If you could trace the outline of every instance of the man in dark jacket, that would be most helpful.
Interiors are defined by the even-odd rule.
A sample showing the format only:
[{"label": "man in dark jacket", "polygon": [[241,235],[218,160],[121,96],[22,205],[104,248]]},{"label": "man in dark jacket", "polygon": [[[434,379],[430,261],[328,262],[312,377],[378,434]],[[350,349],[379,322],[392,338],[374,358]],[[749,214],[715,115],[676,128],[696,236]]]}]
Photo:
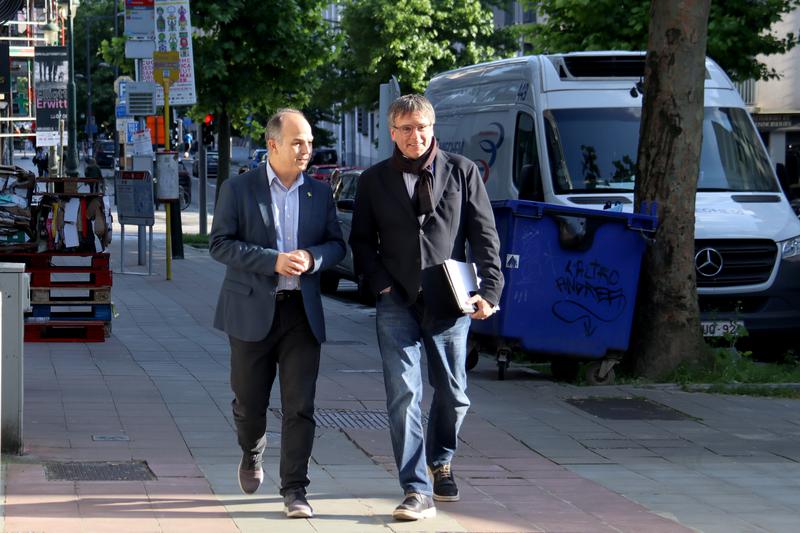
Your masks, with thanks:
[{"label": "man in dark jacket", "polygon": [[[499,244],[491,206],[476,165],[466,158],[439,150],[433,132],[435,116],[431,103],[421,95],[405,95],[392,103],[387,114],[395,147],[392,157],[366,170],[359,178],[350,239],[357,270],[378,296],[376,325],[382,360],[393,449],[405,498],[392,514],[398,520],[415,520],[436,515],[433,501],[456,501],[460,497],[450,464],[456,449],[458,432],[470,403],[466,393],[466,345],[470,319],[485,319],[495,311],[503,285],[499,256]],[[432,293],[421,290],[425,276],[448,259],[465,260],[467,242],[482,282],[477,293],[468,300],[476,310],[470,315],[441,313]],[[422,390],[421,349],[424,344],[428,365],[428,379],[434,390],[427,433],[423,438],[421,407]]]},{"label": "man in dark jacket", "polygon": [[232,405],[238,439],[243,455],[237,471],[240,487],[245,494],[254,494],[264,479],[262,464],[266,447],[266,417],[270,393],[276,375],[280,381],[282,413],[280,467],[280,488],[286,515],[291,518],[311,518],[313,511],[306,498],[306,489],[309,485],[308,468],[315,433],[314,402],[320,359],[320,345],[326,338],[320,287],[320,271],[333,267],[344,257],[346,251],[330,188],[304,174],[311,154],[313,136],[311,127],[301,112],[293,109],[281,109],[267,123],[267,138],[270,154],[267,164],[228,179],[221,185],[210,238],[210,255],[227,266],[215,314],[214,326],[228,334],[231,348],[231,386],[235,396]]}]

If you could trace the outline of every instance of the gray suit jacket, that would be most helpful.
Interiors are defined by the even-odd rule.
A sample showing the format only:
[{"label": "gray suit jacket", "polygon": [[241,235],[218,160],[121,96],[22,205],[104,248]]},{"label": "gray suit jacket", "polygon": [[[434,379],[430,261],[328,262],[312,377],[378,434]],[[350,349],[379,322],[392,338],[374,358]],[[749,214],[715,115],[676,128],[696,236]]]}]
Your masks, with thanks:
[{"label": "gray suit jacket", "polygon": [[[232,336],[245,341],[260,341],[268,335],[273,321],[278,277],[274,269],[278,254],[276,233],[271,206],[271,198],[265,164],[250,171],[230,178],[223,183],[220,189],[209,240],[210,256],[227,266],[214,319],[214,326]],[[313,270],[300,276],[300,283],[306,315],[317,341],[321,343],[326,339],[320,289],[319,272],[337,264],[345,256],[345,244],[337,218],[330,186],[305,175],[304,183],[299,189],[298,248],[308,250],[314,258]]]}]

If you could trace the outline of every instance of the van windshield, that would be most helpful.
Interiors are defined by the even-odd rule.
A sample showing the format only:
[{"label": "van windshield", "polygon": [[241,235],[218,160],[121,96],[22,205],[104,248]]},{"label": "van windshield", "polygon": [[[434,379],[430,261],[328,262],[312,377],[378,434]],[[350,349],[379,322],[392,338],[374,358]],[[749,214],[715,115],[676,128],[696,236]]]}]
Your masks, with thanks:
[{"label": "van windshield", "polygon": [[[634,186],[641,108],[572,109],[552,110],[545,112],[546,141],[554,189],[557,194],[580,193],[632,192]],[[745,111],[738,108],[717,108],[707,107],[704,114],[700,169],[698,191],[775,192],[779,191],[769,160]]]}]

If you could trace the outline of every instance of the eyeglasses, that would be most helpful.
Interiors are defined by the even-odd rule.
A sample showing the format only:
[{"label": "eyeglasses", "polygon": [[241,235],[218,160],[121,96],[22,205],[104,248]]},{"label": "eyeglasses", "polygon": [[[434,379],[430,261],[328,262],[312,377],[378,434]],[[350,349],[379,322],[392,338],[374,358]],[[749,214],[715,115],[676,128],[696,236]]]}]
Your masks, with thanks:
[{"label": "eyeglasses", "polygon": [[433,124],[415,124],[417,125],[412,125],[392,126],[393,129],[400,132],[404,135],[409,135],[413,132],[416,131],[420,133],[424,133],[428,128],[432,127]]}]

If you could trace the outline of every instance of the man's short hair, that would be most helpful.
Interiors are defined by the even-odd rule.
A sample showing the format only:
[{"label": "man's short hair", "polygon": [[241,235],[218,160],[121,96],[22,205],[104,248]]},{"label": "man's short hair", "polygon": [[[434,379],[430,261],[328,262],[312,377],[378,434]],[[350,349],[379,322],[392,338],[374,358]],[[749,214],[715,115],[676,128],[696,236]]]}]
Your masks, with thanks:
[{"label": "man's short hair", "polygon": [[401,116],[418,112],[430,120],[431,124],[435,124],[435,113],[431,103],[425,96],[418,94],[408,94],[395,99],[390,105],[388,111],[388,121],[390,126],[395,127],[395,119]]},{"label": "man's short hair", "polygon": [[270,118],[267,123],[267,126],[265,134],[266,140],[273,139],[281,142],[282,126],[283,117],[288,114],[297,114],[305,118],[304,114],[299,110],[292,108],[280,108]]}]

